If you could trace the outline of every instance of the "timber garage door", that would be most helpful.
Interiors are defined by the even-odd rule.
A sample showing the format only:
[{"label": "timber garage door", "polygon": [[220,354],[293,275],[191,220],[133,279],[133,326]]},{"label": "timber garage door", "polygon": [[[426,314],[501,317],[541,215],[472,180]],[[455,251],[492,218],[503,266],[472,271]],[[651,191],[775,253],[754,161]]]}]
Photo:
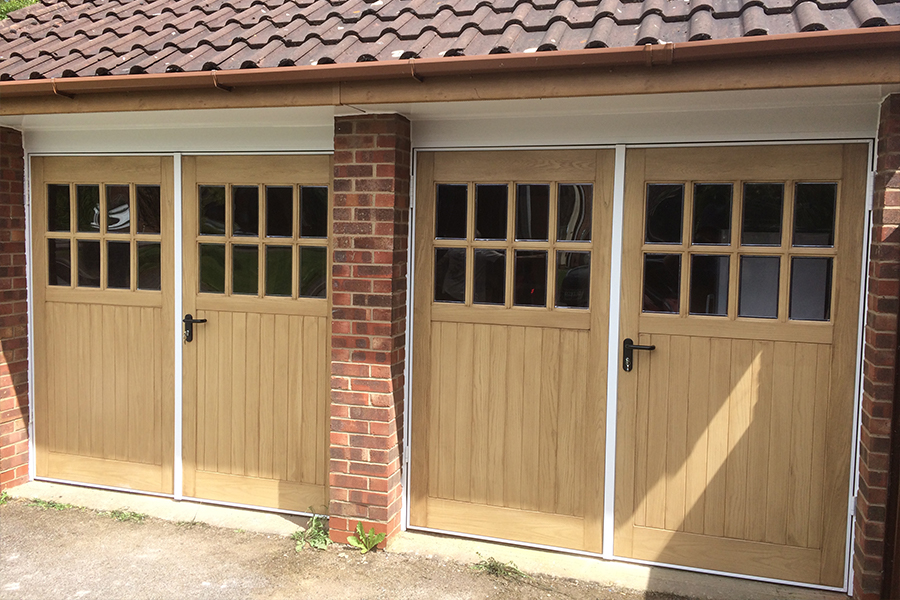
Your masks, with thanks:
[{"label": "timber garage door", "polygon": [[184,307],[185,317],[184,372],[184,492],[186,496],[297,511],[320,510],[326,505],[329,386],[329,199],[330,156],[270,156],[266,157],[189,157],[184,159]]},{"label": "timber garage door", "polygon": [[608,294],[608,258],[614,154],[610,151],[449,152],[419,154],[417,169],[415,338],[413,359],[411,525],[601,552]]},{"label": "timber garage door", "polygon": [[116,158],[80,158],[34,157],[32,161],[32,199],[35,389],[35,434],[37,476],[160,493],[172,493],[174,415],[173,376],[173,236],[172,158],[148,157]]},{"label": "timber garage door", "polygon": [[619,556],[806,583],[841,586],[844,582],[862,236],[864,218],[866,147],[859,145],[632,150],[627,153],[621,336],[656,349],[633,349],[633,371],[619,371],[615,553]]}]

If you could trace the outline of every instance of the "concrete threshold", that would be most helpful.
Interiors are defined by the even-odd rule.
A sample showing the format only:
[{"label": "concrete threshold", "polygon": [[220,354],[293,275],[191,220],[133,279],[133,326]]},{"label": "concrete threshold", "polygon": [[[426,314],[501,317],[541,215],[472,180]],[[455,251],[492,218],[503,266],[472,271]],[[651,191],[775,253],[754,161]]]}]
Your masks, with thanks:
[{"label": "concrete threshold", "polygon": [[[396,537],[387,550],[394,553],[414,555],[426,558],[450,560],[471,564],[489,556],[505,563],[510,561],[525,572],[599,583],[605,585],[639,591],[672,594],[700,600],[848,600],[845,594],[733,578],[660,567],[654,567],[504,544],[408,530]],[[306,517],[282,514],[153,496],[47,482],[34,481],[8,490],[12,498],[49,500],[100,511],[129,510],[172,522],[202,522],[213,526],[259,533],[288,536],[306,524]]]}]

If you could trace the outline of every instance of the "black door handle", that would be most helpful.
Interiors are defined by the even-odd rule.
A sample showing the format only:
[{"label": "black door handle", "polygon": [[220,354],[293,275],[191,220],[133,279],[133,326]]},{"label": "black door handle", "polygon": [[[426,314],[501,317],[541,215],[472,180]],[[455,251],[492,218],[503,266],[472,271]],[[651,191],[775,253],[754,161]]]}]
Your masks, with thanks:
[{"label": "black door handle", "polygon": [[654,350],[656,345],[636,345],[631,338],[626,338],[623,343],[623,371],[630,372],[633,368],[633,350]]},{"label": "black door handle", "polygon": [[208,319],[194,319],[191,314],[186,314],[183,320],[184,326],[184,342],[191,342],[193,339],[193,325],[196,323],[206,323]]}]

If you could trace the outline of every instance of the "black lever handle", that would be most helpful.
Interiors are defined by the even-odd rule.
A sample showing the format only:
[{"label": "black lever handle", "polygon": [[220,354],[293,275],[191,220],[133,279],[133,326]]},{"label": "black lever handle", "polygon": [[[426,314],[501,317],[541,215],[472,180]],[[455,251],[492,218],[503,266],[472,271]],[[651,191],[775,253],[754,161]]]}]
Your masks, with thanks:
[{"label": "black lever handle", "polygon": [[206,323],[208,319],[194,319],[191,314],[186,314],[183,319],[184,327],[184,342],[191,342],[193,339],[193,325],[196,323]]},{"label": "black lever handle", "polygon": [[626,338],[623,343],[623,371],[630,372],[633,368],[633,350],[655,350],[655,345],[636,345],[631,338]]}]

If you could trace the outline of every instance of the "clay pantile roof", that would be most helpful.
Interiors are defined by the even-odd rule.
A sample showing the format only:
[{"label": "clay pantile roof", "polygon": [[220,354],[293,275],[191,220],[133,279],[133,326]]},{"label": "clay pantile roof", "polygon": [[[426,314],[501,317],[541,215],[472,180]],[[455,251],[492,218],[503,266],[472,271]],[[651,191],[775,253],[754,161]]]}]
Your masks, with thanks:
[{"label": "clay pantile roof", "polygon": [[12,80],[258,68],[506,53],[548,52],[793,33],[900,25],[900,0],[59,0],[45,0],[12,13],[0,25],[0,80]]}]

